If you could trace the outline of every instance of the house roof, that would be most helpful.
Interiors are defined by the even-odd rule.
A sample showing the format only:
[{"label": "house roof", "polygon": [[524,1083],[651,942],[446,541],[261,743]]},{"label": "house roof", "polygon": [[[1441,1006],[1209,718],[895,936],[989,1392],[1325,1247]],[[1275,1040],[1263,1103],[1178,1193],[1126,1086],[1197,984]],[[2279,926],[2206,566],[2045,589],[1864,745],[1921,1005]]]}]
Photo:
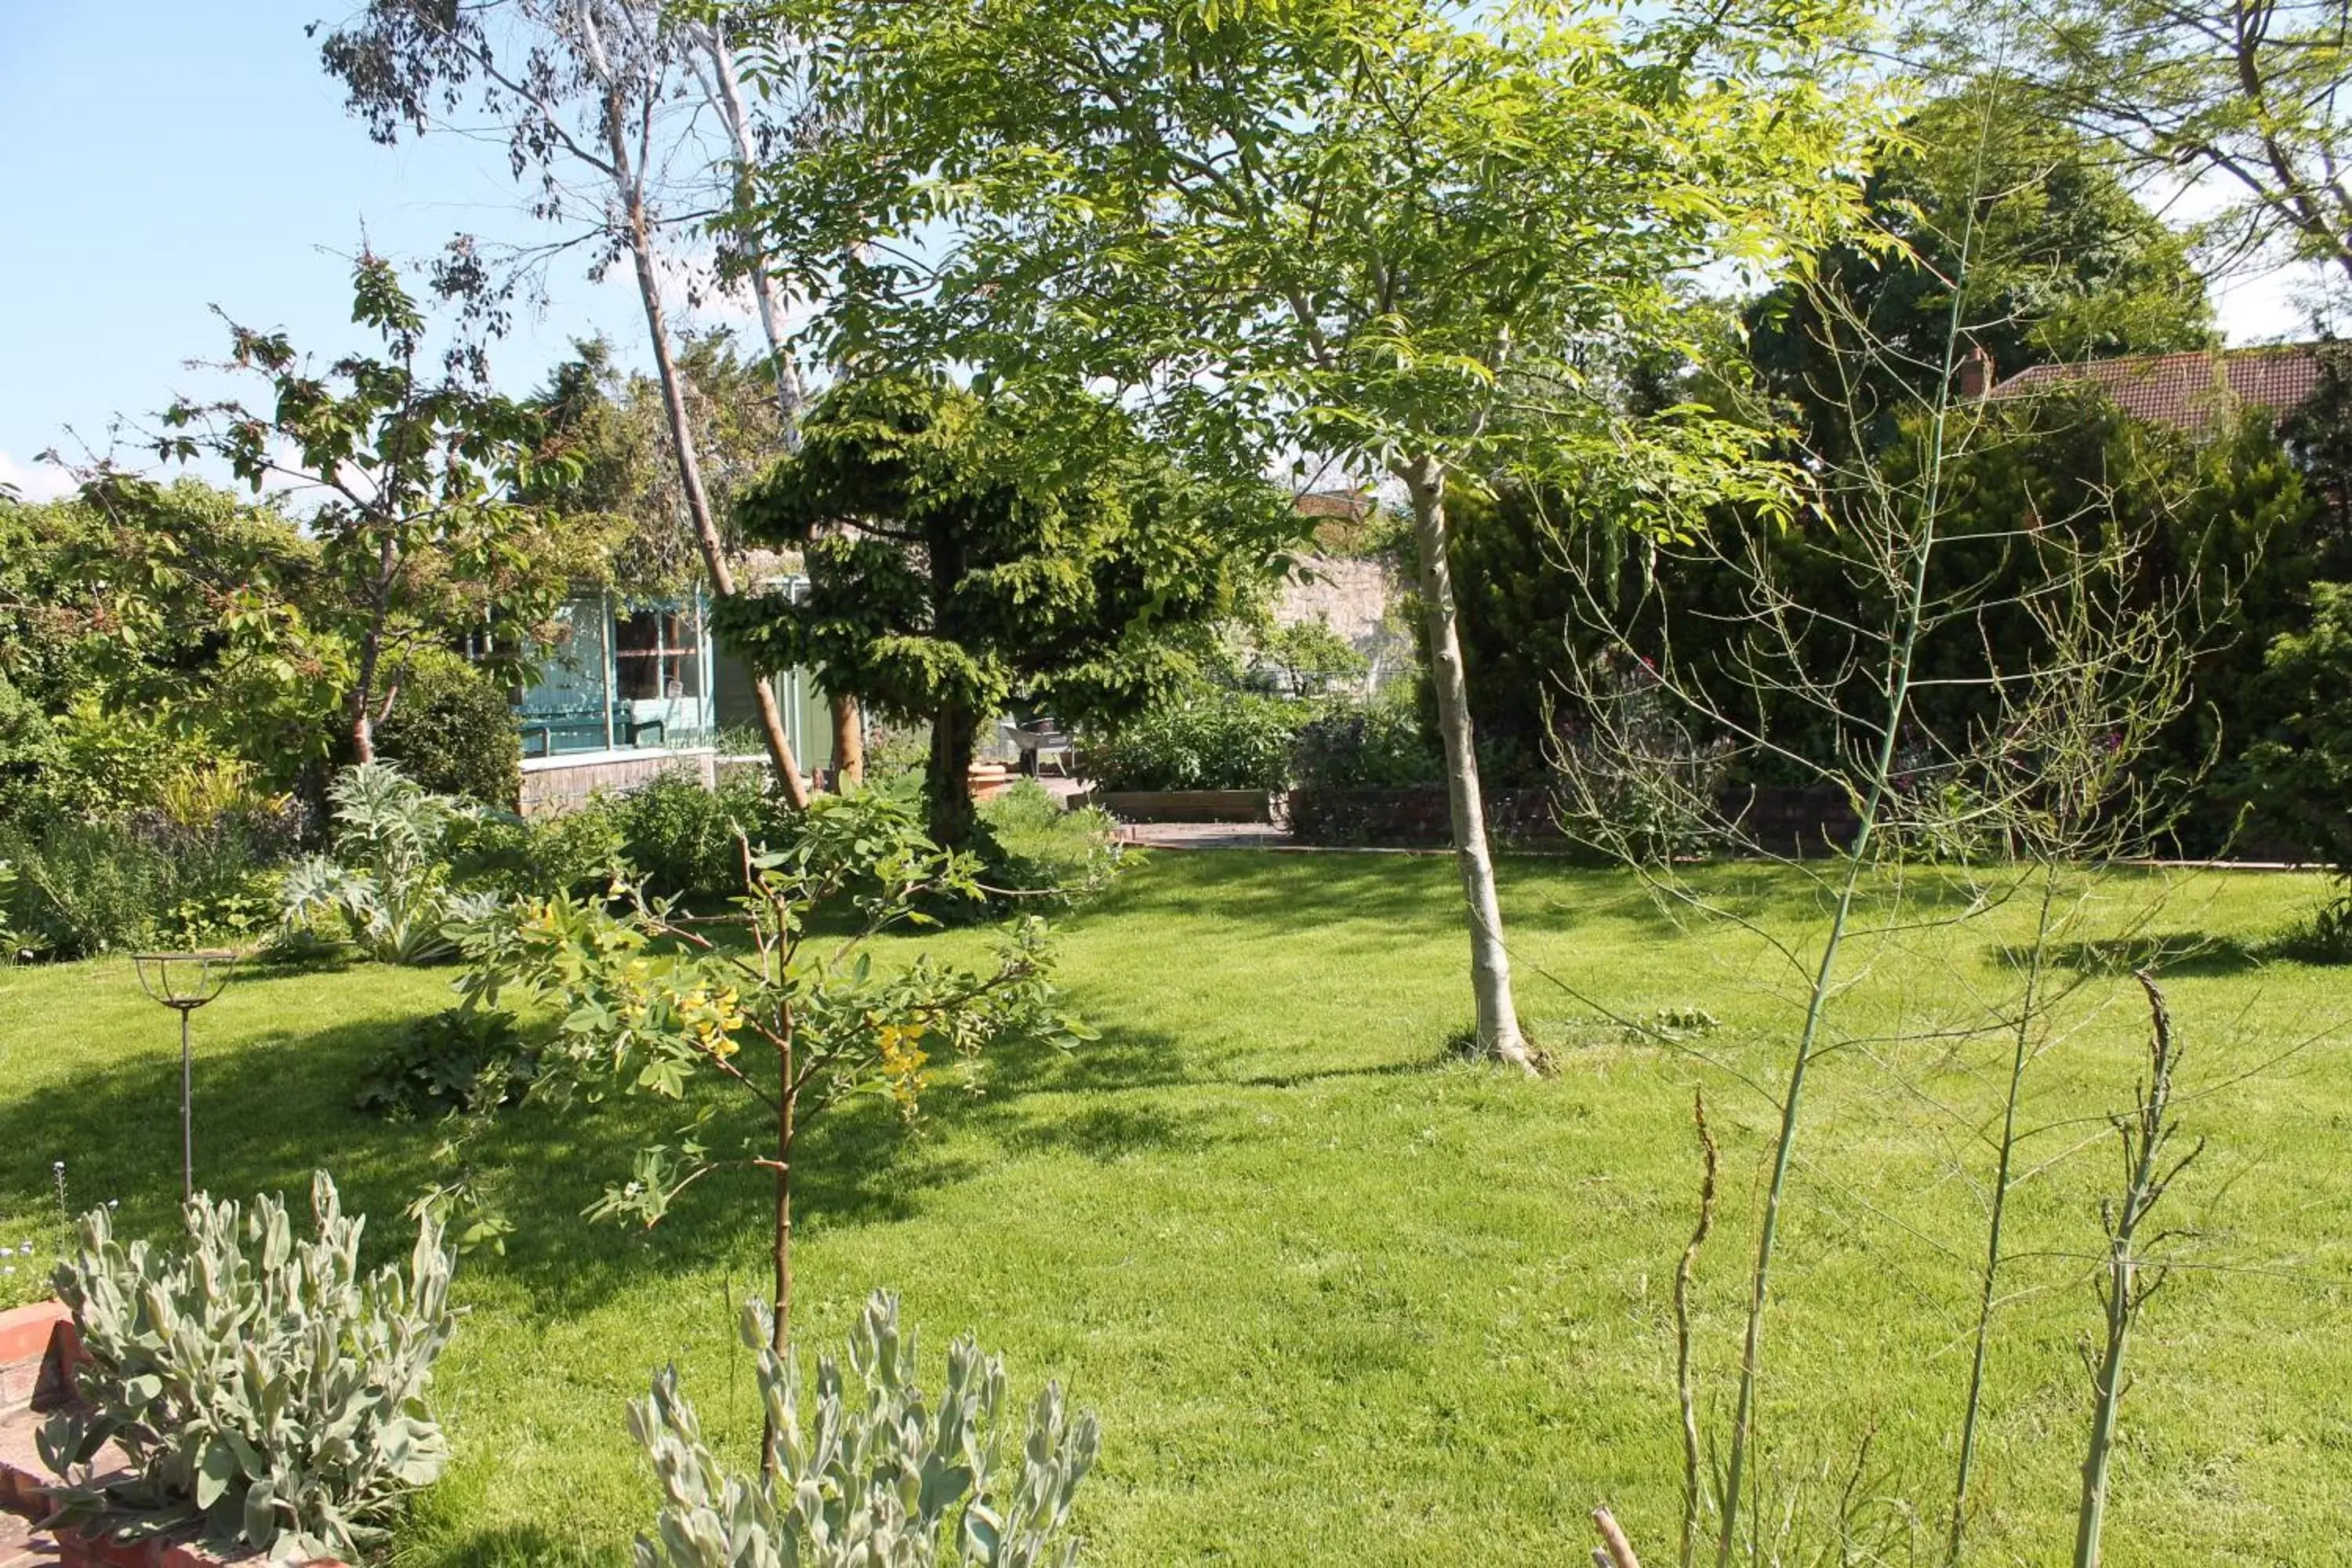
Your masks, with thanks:
[{"label": "house roof", "polygon": [[2200,429],[2240,407],[2265,407],[2276,413],[2291,412],[2310,397],[2321,381],[2324,367],[2316,345],[2297,344],[2032,366],[1996,384],[1986,395],[1999,400],[2087,382],[2103,387],[2122,409],[2137,417],[2186,429]]}]

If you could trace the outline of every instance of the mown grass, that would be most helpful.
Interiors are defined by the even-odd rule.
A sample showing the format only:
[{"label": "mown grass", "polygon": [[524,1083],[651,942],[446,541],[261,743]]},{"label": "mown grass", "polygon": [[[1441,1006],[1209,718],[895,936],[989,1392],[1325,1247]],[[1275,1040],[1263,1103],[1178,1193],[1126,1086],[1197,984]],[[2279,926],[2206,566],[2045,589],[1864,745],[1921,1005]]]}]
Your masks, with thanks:
[{"label": "mown grass", "polygon": [[[1560,1069],[1537,1083],[1443,1059],[1441,1042],[1468,1016],[1455,878],[1443,858],[1165,855],[1064,924],[1064,981],[1103,1038],[1071,1057],[1016,1051],[996,1064],[984,1097],[937,1094],[919,1138],[862,1108],[818,1131],[805,1155],[797,1281],[803,1342],[835,1340],[872,1286],[897,1287],[935,1357],[965,1327],[1006,1353],[1022,1390],[1057,1376],[1104,1419],[1105,1458],[1082,1508],[1094,1563],[1559,1564],[1584,1561],[1590,1506],[1608,1500],[1655,1558],[1671,1558],[1678,1471],[1667,1289],[1694,1209],[1690,1092],[1703,1084],[1726,1148],[1723,1221],[1699,1271],[1706,1398],[1727,1394],[1754,1199],[1771,1119],[1793,998],[1753,936],[1665,921],[1630,878],[1523,859],[1504,868],[1524,1008]],[[2263,944],[2318,899],[2315,881],[2249,874],[2160,879],[2111,881],[2097,919],[2121,931],[2167,900],[2135,946],[2074,954],[2085,983],[2032,1082],[2034,1179],[2014,1200],[2015,1262],[1993,1358],[1976,1562],[2063,1560],[2085,1415],[2097,1194],[2113,1174],[2102,1115],[2127,1101],[2145,1038],[2128,961],[2156,959],[2189,1041],[2187,1122],[2211,1145],[2171,1201],[2184,1268],[2148,1309],[2110,1513],[2110,1563],[2340,1563],[2352,1507],[2352,1067],[2333,1027],[2352,1013],[2352,973],[2262,961]],[[1767,1502],[1822,1474],[1840,1484],[1866,1437],[1881,1521],[1917,1509],[1922,1543],[1939,1537],[1965,1363],[1999,1042],[1920,1028],[1971,1018],[2007,990],[2018,910],[1871,943],[1812,1092],[1767,1350]],[[438,1386],[461,1458],[404,1531],[397,1561],[429,1565],[618,1563],[651,1495],[620,1417],[656,1364],[674,1359],[721,1441],[748,1460],[757,1438],[750,1366],[731,1351],[731,1303],[762,1280],[760,1196],[714,1181],[650,1235],[588,1224],[579,1213],[677,1110],[621,1100],[512,1114],[488,1149],[491,1180],[520,1226],[505,1257],[470,1256],[458,1291],[470,1311]],[[447,1003],[448,971],[247,971],[197,1022],[199,1177],[219,1191],[289,1190],[324,1163],[385,1233],[432,1170],[438,1129],[373,1122],[349,1107],[360,1062],[394,1029]],[[131,1230],[167,1230],[177,1188],[176,1040],[122,961],[0,973],[0,1201],[22,1237],[47,1212],[50,1161],[68,1159],[77,1202],[118,1197]],[[1722,869],[1707,885],[1773,933],[1802,935],[1818,907],[1789,873]],[[1702,1008],[1719,1026],[1679,1042],[1630,1037],[1598,1013]],[[1931,886],[1908,907],[1932,920],[1957,908],[1952,889]]]}]

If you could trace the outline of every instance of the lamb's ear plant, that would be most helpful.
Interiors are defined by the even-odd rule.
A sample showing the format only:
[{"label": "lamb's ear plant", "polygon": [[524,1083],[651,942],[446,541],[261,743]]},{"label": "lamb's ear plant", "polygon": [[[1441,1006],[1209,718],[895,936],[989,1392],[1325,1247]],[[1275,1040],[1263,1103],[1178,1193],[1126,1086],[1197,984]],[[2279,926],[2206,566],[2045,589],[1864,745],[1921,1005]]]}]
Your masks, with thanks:
[{"label": "lamb's ear plant", "polygon": [[1071,1414],[1057,1385],[1048,1383],[1021,1426],[1001,1357],[982,1354],[969,1334],[952,1343],[936,1395],[920,1387],[916,1334],[900,1327],[898,1298],[878,1290],[869,1299],[847,1342],[847,1371],[829,1353],[817,1362],[813,1425],[803,1415],[808,1394],[791,1348],[778,1351],[765,1304],[748,1302],[741,1321],[742,1340],[758,1353],[758,1381],[776,1460],[755,1477],[733,1475],[708,1444],[673,1368],[656,1375],[649,1396],[629,1405],[628,1427],[651,1461],[664,1497],[653,1531],[635,1542],[636,1568],[1070,1568],[1079,1546],[1070,1528],[1072,1502],[1099,1453],[1099,1426],[1091,1413]]},{"label": "lamb's ear plant", "polygon": [[[78,1244],[55,1274],[57,1294],[72,1310],[87,1358],[74,1373],[76,1402],[54,1413],[36,1436],[42,1460],[66,1479],[58,1516],[133,1537],[198,1522],[212,1539],[297,1560],[332,1553],[352,1559],[379,1542],[409,1494],[438,1478],[450,1449],[425,1401],[435,1362],[456,1327],[447,1295],[453,1260],[434,1221],[422,1222],[405,1269],[391,1265],[363,1275],[358,1260],[364,1218],[343,1215],[334,1183],[321,1171],[312,1181],[313,1236],[298,1237],[282,1200],[263,1194],[248,1209],[199,1194],[185,1208],[190,1247],[184,1255],[116,1238],[108,1209],[94,1209],[80,1221]],[[93,1471],[109,1442],[128,1458],[131,1478],[114,1481]]]}]

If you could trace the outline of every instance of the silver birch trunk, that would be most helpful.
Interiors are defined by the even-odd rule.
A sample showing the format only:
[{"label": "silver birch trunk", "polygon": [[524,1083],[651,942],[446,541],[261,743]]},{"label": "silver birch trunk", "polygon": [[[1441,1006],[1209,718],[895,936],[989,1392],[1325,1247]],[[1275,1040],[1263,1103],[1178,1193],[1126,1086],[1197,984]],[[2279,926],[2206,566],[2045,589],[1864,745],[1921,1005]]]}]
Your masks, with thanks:
[{"label": "silver birch trunk", "polygon": [[1467,912],[1477,1039],[1481,1051],[1533,1073],[1537,1064],[1517,1019],[1510,969],[1486,824],[1448,554],[1448,531],[1444,502],[1444,469],[1434,458],[1423,458],[1400,468],[1413,508],[1429,660],[1437,707],[1454,844]]},{"label": "silver birch trunk", "polygon": [[[786,451],[799,448],[798,421],[807,396],[796,365],[787,350],[782,295],[755,245],[745,250],[745,268],[770,354]],[[729,132],[736,163],[733,198],[739,216],[747,216],[752,204],[751,171],[757,162],[743,97],[723,23],[713,21],[703,37],[713,68],[710,96]],[[847,694],[829,694],[835,744],[835,787],[863,781],[863,734],[857,700]]]},{"label": "silver birch trunk", "polygon": [[[625,234],[648,330],[682,488],[714,598],[734,598],[737,589],[703,481],[662,304],[640,170],[628,149],[625,94],[591,32],[590,42],[604,85],[603,124],[616,194],[622,203]],[[764,679],[751,681],[757,714],[770,757],[786,798],[795,809],[805,808],[810,798],[772,688]]]}]

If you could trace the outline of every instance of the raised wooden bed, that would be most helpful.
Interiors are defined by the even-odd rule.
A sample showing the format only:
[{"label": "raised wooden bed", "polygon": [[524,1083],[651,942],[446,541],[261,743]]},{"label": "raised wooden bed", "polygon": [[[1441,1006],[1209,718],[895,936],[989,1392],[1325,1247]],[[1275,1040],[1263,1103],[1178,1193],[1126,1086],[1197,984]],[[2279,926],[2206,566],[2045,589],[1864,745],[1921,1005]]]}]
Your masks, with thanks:
[{"label": "raised wooden bed", "polygon": [[[0,1508],[30,1519],[45,1518],[51,1510],[50,1489],[58,1479],[41,1463],[34,1439],[43,1415],[71,1397],[71,1369],[81,1351],[68,1310],[54,1300],[0,1313]],[[48,1531],[66,1568],[213,1568],[265,1562],[267,1554],[257,1551],[223,1557],[184,1533],[122,1543],[65,1528]],[[312,1559],[301,1568],[349,1568],[335,1559]]]},{"label": "raised wooden bed", "polygon": [[1271,823],[1274,819],[1272,797],[1266,791],[1238,790],[1213,790],[1207,791],[1096,792],[1089,801],[1124,823]]}]

